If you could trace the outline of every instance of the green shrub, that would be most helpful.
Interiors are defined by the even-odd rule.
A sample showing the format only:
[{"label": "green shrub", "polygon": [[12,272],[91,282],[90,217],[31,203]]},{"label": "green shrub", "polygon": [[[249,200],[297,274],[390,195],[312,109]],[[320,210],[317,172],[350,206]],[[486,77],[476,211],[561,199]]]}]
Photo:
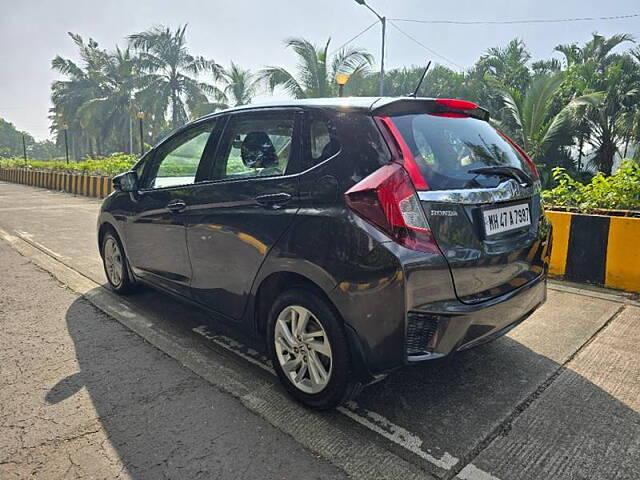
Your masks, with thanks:
[{"label": "green shrub", "polygon": [[[81,173],[112,176],[130,169],[137,160],[137,156],[116,153],[109,156],[76,162],[72,161],[67,164],[65,161],[46,161],[28,160],[27,168],[58,171],[73,173]],[[25,161],[21,158],[16,158],[4,159],[0,158],[0,167],[25,167]]]},{"label": "green shrub", "polygon": [[614,175],[606,177],[600,172],[592,178],[590,183],[584,184],[573,179],[564,169],[560,167],[553,169],[553,177],[558,184],[555,188],[543,192],[543,199],[546,204],[552,206],[558,206],[577,207],[582,213],[589,213],[596,209],[609,209],[640,210],[640,164],[630,160],[624,160]]}]

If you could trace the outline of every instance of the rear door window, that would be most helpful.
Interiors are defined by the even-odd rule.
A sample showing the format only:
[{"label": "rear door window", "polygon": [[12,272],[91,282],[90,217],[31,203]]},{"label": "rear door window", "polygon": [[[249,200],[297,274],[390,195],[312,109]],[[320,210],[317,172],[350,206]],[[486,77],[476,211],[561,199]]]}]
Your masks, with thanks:
[{"label": "rear door window", "polygon": [[418,165],[431,190],[493,187],[505,179],[492,175],[473,173],[469,171],[482,167],[505,166],[518,168],[531,177],[532,173],[526,160],[487,122],[469,117],[452,117],[429,114],[412,114],[393,117],[393,120],[413,154]]},{"label": "rear door window", "polygon": [[328,159],[337,154],[340,150],[340,144],[337,136],[336,129],[331,119],[320,112],[310,111],[306,113],[304,140],[304,155],[303,170],[310,168]]},{"label": "rear door window", "polygon": [[218,180],[278,176],[284,175],[289,168],[292,155],[295,120],[295,111],[259,111],[234,114],[230,119],[225,131],[223,139],[219,149],[214,167],[213,179]]}]

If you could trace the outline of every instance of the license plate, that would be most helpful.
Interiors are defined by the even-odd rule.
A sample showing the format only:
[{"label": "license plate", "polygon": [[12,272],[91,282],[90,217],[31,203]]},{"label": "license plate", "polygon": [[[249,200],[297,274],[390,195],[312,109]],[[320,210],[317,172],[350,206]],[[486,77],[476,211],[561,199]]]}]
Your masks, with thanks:
[{"label": "license plate", "polygon": [[528,202],[504,207],[487,209],[482,212],[483,216],[485,232],[485,236],[491,236],[531,225],[530,210]]}]

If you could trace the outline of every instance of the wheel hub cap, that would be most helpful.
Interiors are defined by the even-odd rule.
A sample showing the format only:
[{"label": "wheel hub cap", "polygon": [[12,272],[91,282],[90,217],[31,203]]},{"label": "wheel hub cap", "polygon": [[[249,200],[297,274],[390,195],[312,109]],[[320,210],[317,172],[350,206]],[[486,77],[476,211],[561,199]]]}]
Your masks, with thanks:
[{"label": "wheel hub cap", "polygon": [[328,337],[322,325],[314,315],[306,308],[298,305],[286,307],[276,319],[275,336],[275,345],[276,355],[281,367],[294,386],[306,393],[314,394],[324,389],[330,380],[332,371],[332,352]]},{"label": "wheel hub cap", "polygon": [[104,252],[104,261],[106,273],[110,282],[117,287],[121,285],[123,277],[123,261],[119,246],[114,239],[110,237],[105,241]]}]

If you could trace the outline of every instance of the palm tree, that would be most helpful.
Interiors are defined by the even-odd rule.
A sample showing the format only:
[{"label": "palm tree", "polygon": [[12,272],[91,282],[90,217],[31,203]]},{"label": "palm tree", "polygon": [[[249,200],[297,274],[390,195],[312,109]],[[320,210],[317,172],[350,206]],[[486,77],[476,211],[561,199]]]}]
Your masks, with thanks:
[{"label": "palm tree", "polygon": [[258,79],[265,82],[269,90],[273,91],[275,87],[282,87],[295,98],[327,97],[334,95],[336,91],[334,81],[336,73],[347,73],[353,76],[364,73],[372,63],[373,57],[365,50],[354,48],[342,49],[330,59],[328,52],[331,39],[327,41],[324,47],[319,47],[304,38],[290,38],[285,41],[285,46],[292,49],[299,58],[297,77],[282,67],[270,66],[259,72]]},{"label": "palm tree", "polygon": [[565,61],[568,66],[590,62],[595,62],[604,65],[609,58],[612,50],[619,45],[625,42],[633,42],[633,36],[628,34],[618,34],[606,37],[593,32],[591,40],[582,47],[575,43],[571,44],[556,45],[555,50],[563,54]]},{"label": "palm tree", "polygon": [[198,117],[223,109],[229,108],[233,106],[237,106],[249,104],[257,93],[259,82],[251,71],[247,69],[243,69],[232,61],[230,69],[220,69],[218,80],[222,87],[215,96],[213,101],[201,103],[195,106],[192,110],[192,115]]},{"label": "palm tree", "polygon": [[623,34],[614,35],[608,38],[594,33],[592,39],[581,47],[575,44],[557,46],[556,50],[562,53],[568,66],[567,71],[572,94],[600,91],[604,92],[603,100],[595,107],[588,108],[580,127],[580,157],[582,157],[582,144],[585,143],[591,147],[593,155],[589,160],[590,165],[608,175],[612,172],[615,154],[628,143],[630,132],[628,116],[633,116],[640,98],[640,70],[630,54],[612,54],[613,49],[622,43],[635,41],[631,35]]},{"label": "palm tree", "polygon": [[99,70],[93,73],[99,83],[99,93],[95,97],[84,102],[77,111],[82,126],[98,138],[110,138],[115,146],[120,150],[132,152],[129,143],[132,136],[131,126],[135,111],[133,96],[139,82],[139,59],[131,54],[129,49],[122,50],[117,46],[115,52],[107,54]]},{"label": "palm tree", "polygon": [[513,89],[503,89],[502,94],[504,105],[503,113],[505,118],[511,120],[517,127],[517,138],[522,144],[524,148],[535,160],[545,159],[552,150],[572,143],[572,136],[571,127],[575,124],[585,107],[598,105],[602,98],[602,93],[594,93],[574,98],[557,113],[553,115],[552,106],[564,79],[563,74],[557,74],[552,76],[542,75],[534,79],[524,95]]},{"label": "palm tree", "polygon": [[147,112],[156,117],[164,117],[166,112],[171,111],[171,124],[174,129],[188,120],[188,111],[203,103],[208,103],[209,99],[208,95],[219,96],[221,92],[211,84],[198,81],[196,77],[201,73],[208,72],[213,74],[214,78],[218,78],[221,72],[221,66],[200,56],[192,56],[187,49],[185,36],[186,24],[173,32],[167,27],[156,27],[128,36],[130,45],[139,52],[142,71],[141,82],[143,86],[137,97],[144,105]]},{"label": "palm tree", "polygon": [[502,84],[512,89],[524,91],[528,85],[530,80],[530,73],[527,65],[531,58],[531,56],[522,40],[517,38],[510,41],[505,48],[495,47],[489,48],[486,54],[480,57],[477,65],[480,71],[491,76],[496,79]]},{"label": "palm tree", "polygon": [[228,105],[233,106],[237,106],[249,104],[257,93],[258,87],[258,81],[250,70],[241,68],[232,61],[231,66],[229,70],[222,71],[220,80],[223,85],[223,101]]},{"label": "palm tree", "polygon": [[[63,126],[67,125],[71,139],[71,157],[78,157],[91,141],[91,137],[82,127],[78,113],[80,108],[88,101],[100,95],[100,84],[95,72],[100,70],[106,61],[106,53],[98,47],[98,43],[91,39],[86,44],[80,35],[68,33],[78,47],[82,64],[78,65],[71,60],[56,56],[52,61],[52,69],[68,78],[56,81],[52,85],[52,100],[53,106],[50,110],[51,132],[56,134],[58,144],[62,144]],[[89,144],[88,151],[93,150]]]},{"label": "palm tree", "polygon": [[604,100],[599,108],[589,109],[587,118],[590,136],[587,141],[594,151],[594,155],[590,160],[591,165],[607,175],[612,173],[615,154],[620,152],[624,146],[630,133],[628,129],[629,122],[628,117],[637,115],[640,98],[640,73],[628,56],[624,56],[614,63],[602,74],[604,78],[593,83],[602,87],[605,93]]}]

